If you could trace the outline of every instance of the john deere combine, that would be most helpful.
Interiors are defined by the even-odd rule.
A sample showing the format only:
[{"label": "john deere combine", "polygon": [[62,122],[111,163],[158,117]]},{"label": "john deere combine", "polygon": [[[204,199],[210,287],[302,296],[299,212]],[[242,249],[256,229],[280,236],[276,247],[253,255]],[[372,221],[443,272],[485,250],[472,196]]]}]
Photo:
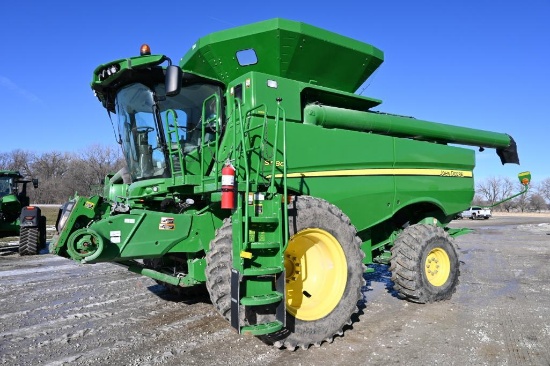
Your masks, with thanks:
[{"label": "john deere combine", "polygon": [[30,180],[23,177],[19,171],[5,170],[0,170],[0,237],[20,236],[18,250],[21,255],[36,255],[45,244],[46,238],[46,217],[42,216],[40,208],[35,206],[29,206],[29,198],[27,194],[27,184],[32,182],[35,188],[39,187],[37,179]]},{"label": "john deere combine", "polygon": [[368,263],[389,263],[395,290],[405,299],[425,303],[449,299],[458,284],[459,262],[453,238],[467,231],[446,227],[455,215],[469,206],[474,195],[475,150],[448,145],[455,144],[496,149],[503,163],[519,163],[514,139],[506,134],[454,126],[373,111],[382,101],[353,93],[384,61],[381,49],[304,23],[274,19],[211,34],[198,40],[176,66],[164,55],[152,55],[147,44],[142,46],[140,55],[107,63],[95,69],[91,86],[105,110],[116,115],[117,137],[124,151],[131,183],[122,171],[105,179],[105,196],[77,197],[66,204],[57,224],[58,234],[52,243],[51,251],[83,263],[115,262],[167,285],[173,292],[205,284],[215,308],[241,333],[256,335],[277,347],[294,348],[321,344],[342,333],[357,309]]}]

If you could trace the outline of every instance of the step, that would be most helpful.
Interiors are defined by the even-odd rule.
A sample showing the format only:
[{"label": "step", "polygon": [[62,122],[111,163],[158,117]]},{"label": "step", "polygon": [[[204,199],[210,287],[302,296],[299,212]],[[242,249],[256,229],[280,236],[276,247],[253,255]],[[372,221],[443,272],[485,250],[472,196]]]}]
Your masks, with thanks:
[{"label": "step", "polygon": [[279,321],[274,321],[274,322],[245,326],[240,328],[240,333],[247,335],[263,335],[272,333],[281,330],[283,327],[283,323]]},{"label": "step", "polygon": [[250,217],[250,221],[251,223],[270,224],[278,224],[279,222],[279,218],[275,216],[252,216]]},{"label": "step", "polygon": [[250,248],[253,249],[267,249],[280,248],[280,242],[267,241],[265,242],[250,242]]},{"label": "step", "polygon": [[253,306],[266,305],[276,303],[283,300],[283,294],[276,291],[270,292],[272,293],[262,295],[258,295],[247,297],[243,297],[241,300],[241,304],[247,306]]},{"label": "step", "polygon": [[256,276],[269,275],[281,273],[283,269],[279,267],[263,267],[259,268],[248,268],[244,269],[243,274],[245,276]]}]

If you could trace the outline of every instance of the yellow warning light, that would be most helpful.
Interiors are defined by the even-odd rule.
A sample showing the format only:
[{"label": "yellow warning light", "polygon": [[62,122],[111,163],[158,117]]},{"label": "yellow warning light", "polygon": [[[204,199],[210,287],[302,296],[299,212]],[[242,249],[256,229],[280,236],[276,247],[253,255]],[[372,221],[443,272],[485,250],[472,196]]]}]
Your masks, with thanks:
[{"label": "yellow warning light", "polygon": [[150,55],[151,53],[150,46],[146,44],[143,44],[140,49],[140,55],[142,56],[146,55]]}]

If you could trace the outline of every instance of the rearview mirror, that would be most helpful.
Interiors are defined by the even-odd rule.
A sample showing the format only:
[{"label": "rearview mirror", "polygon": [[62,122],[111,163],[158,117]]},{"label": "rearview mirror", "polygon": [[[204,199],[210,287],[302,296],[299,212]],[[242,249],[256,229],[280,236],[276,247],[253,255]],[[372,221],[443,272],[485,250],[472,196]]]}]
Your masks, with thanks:
[{"label": "rearview mirror", "polygon": [[171,65],[166,68],[165,80],[165,84],[166,96],[174,96],[179,94],[181,89],[182,71],[177,65]]}]

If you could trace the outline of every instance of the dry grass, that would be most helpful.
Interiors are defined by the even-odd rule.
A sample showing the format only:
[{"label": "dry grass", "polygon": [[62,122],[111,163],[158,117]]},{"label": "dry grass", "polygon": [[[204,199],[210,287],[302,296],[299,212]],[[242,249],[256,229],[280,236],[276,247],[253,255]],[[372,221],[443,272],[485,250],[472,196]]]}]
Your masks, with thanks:
[{"label": "dry grass", "polygon": [[59,210],[60,205],[58,206],[51,206],[53,205],[44,206],[36,205],[41,208],[42,215],[46,216],[46,221],[47,225],[55,225],[55,224]]}]

